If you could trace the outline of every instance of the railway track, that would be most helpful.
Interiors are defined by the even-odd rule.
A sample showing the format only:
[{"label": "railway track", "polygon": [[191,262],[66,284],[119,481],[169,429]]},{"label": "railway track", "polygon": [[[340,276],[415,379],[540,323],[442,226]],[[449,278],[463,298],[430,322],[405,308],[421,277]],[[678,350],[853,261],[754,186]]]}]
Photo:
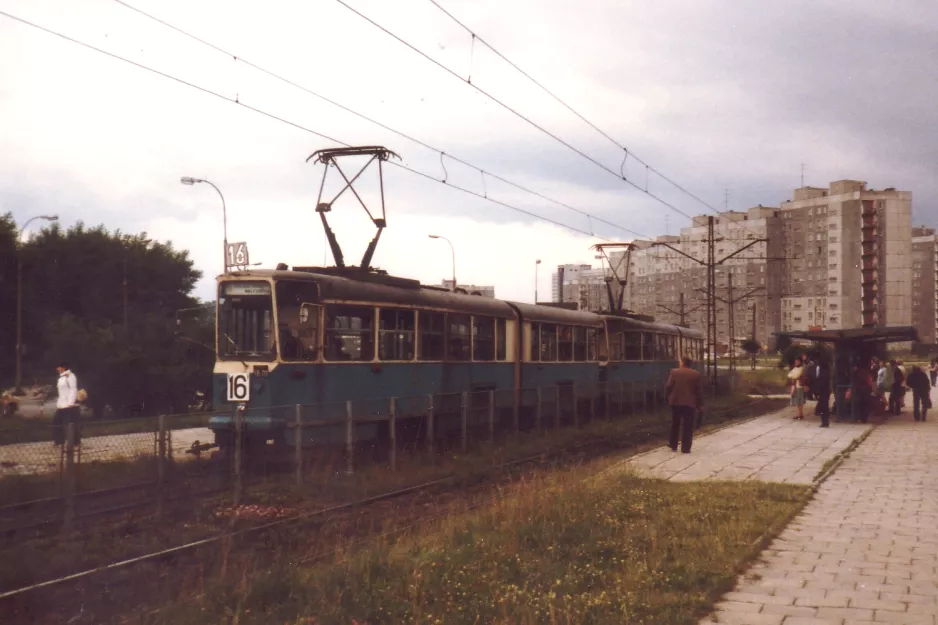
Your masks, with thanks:
[{"label": "railway track", "polygon": [[[456,511],[478,508],[497,498],[497,487],[535,470],[549,470],[587,462],[615,452],[637,447],[660,435],[660,421],[655,420],[619,438],[591,438],[577,444],[494,465],[482,474],[469,477],[452,475],[367,498],[281,518],[95,567],[0,594],[0,615],[5,622],[54,623],[116,623],[143,622],[143,616],[170,602],[200,596],[207,578],[235,574],[246,578],[250,572],[261,572],[285,560],[292,563],[313,562],[335,553],[337,546],[353,546],[381,534],[395,534]],[[722,411],[719,416],[749,412],[764,401],[758,400]],[[140,596],[141,584],[146,590],[146,598]]]}]

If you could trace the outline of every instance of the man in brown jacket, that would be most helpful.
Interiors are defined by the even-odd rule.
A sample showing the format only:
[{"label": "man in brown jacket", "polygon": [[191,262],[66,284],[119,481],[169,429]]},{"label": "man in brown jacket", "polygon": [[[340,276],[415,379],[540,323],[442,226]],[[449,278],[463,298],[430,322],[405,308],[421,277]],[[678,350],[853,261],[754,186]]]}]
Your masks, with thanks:
[{"label": "man in brown jacket", "polygon": [[681,453],[690,453],[696,412],[703,408],[703,375],[691,368],[692,360],[686,356],[681,358],[680,367],[671,371],[665,388],[668,394],[668,402],[672,409],[672,423],[669,446],[676,452],[678,443],[679,434],[683,428],[681,439]]}]

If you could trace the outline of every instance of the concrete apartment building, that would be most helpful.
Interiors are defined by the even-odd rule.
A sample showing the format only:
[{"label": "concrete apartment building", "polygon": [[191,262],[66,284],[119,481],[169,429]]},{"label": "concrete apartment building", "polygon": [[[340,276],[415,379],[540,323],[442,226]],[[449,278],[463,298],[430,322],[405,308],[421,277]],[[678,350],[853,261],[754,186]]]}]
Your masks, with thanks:
[{"label": "concrete apartment building", "polygon": [[551,303],[576,303],[579,310],[600,311],[609,309],[608,295],[606,290],[605,281],[606,274],[602,268],[594,268],[588,264],[567,264],[558,266],[556,271],[552,274]]},{"label": "concrete apartment building", "polygon": [[[727,301],[717,301],[717,344],[724,349],[729,343],[729,300],[739,299],[733,307],[735,341],[740,342],[751,336],[754,314],[757,340],[769,346],[773,332],[860,327],[864,325],[913,325],[913,301],[917,307],[916,324],[925,342],[936,334],[935,305],[925,303],[934,300],[938,255],[933,232],[917,232],[915,247],[919,252],[918,269],[913,271],[913,232],[911,226],[911,193],[890,188],[880,190],[868,189],[863,181],[839,180],[826,188],[805,187],[794,190],[793,199],[782,202],[778,208],[758,206],[745,211],[729,211],[713,217],[716,259],[721,260],[755,239],[767,239],[717,267],[717,296]],[[624,300],[625,307],[667,323],[679,323],[682,297],[685,324],[706,331],[705,287],[706,267],[661,244],[665,243],[696,259],[707,260],[708,216],[700,216],[677,235],[659,237],[653,241],[634,241],[628,285]],[[590,310],[608,309],[602,271],[586,265],[564,265],[555,274],[554,301],[571,300],[585,291]],[[913,299],[913,280],[918,291],[926,294]],[[932,329],[922,333],[923,323]]]},{"label": "concrete apartment building", "polygon": [[866,325],[911,326],[911,193],[890,188],[883,190],[867,189],[864,181],[842,180],[831,183],[829,188],[804,187],[795,191],[794,199],[781,203],[782,231],[782,247],[792,259],[784,264],[781,330],[833,329],[859,327]]},{"label": "concrete apartment building", "polygon": [[[457,282],[457,288],[465,291],[470,294],[478,294],[484,297],[495,298],[495,286],[480,286],[463,284]],[[442,282],[442,287],[449,290],[453,289],[453,279],[444,279]]]},{"label": "concrete apartment building", "polygon": [[938,343],[938,239],[934,228],[919,227],[912,230],[912,325],[917,329],[921,343],[932,345]]},{"label": "concrete apartment building", "polygon": [[[764,344],[780,322],[780,294],[783,261],[765,261],[766,256],[782,256],[778,243],[781,225],[778,209],[760,206],[744,211],[729,211],[713,217],[716,260],[723,259],[756,239],[769,239],[769,244],[758,243],[722,263],[716,270],[716,293],[719,298],[716,305],[717,345],[725,350],[729,343],[730,301],[732,305],[735,338],[738,344],[751,336],[754,314],[757,338]],[[684,324],[705,331],[706,327],[706,267],[680,253],[705,261],[708,250],[709,216],[694,217],[691,227],[681,229],[680,235],[662,236],[652,241],[635,241],[637,249],[633,251],[625,302],[628,309],[655,316],[660,322],[680,324],[683,302]]]}]

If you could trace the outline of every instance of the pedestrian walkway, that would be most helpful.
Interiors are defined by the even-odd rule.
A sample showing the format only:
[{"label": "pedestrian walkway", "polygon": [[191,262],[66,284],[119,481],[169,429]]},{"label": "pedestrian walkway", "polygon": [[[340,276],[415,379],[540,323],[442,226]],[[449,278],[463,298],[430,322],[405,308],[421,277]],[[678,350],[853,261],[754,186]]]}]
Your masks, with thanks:
[{"label": "pedestrian walkway", "polygon": [[793,420],[794,408],[787,408],[705,436],[695,437],[690,455],[676,452],[665,446],[631,458],[624,464],[642,475],[678,481],[709,480],[754,480],[803,484],[811,484],[828,461],[834,458],[873,426],[866,424],[848,424],[832,423],[830,428],[820,428],[818,418],[810,416],[813,409],[813,404],[802,421]]},{"label": "pedestrian walkway", "polygon": [[736,590],[724,596],[713,614],[699,624],[722,623],[734,625],[842,625],[883,623],[925,625],[938,625],[938,484],[938,411],[933,411],[926,422],[914,422],[909,404],[903,414],[877,427],[824,483],[804,510],[761,555],[758,562],[739,580]]}]

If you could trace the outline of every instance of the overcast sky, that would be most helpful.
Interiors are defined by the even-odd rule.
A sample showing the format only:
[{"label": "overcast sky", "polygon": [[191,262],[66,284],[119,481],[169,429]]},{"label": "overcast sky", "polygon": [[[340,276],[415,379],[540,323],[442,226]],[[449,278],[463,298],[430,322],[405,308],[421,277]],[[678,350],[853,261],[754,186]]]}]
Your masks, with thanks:
[{"label": "overcast sky", "polygon": [[[739,208],[780,203],[799,185],[803,161],[806,184],[820,186],[843,177],[913,191],[913,222],[938,223],[938,72],[938,3],[929,0],[886,3],[881,0],[768,2],[556,0],[438,0],[455,16],[621,144],[716,208]],[[615,228],[506,186],[459,165],[428,150],[168,29],[112,0],[0,0],[0,9],[352,145],[385,145],[410,167],[596,236],[560,228],[391,166],[384,171],[388,224],[373,263],[393,273],[436,284],[451,274],[450,249],[427,234],[446,235],[455,245],[457,281],[495,286],[499,298],[533,301],[535,259],[542,259],[538,297],[549,298],[551,268],[565,262],[597,263],[588,247],[601,239],[630,240],[638,233],[653,236],[688,225],[686,216],[666,208],[515,116],[332,0],[243,2],[226,1],[126,0],[133,5],[224,49],[457,157],[619,226]],[[210,179],[226,194],[229,241],[248,241],[252,259],[264,264],[322,264],[325,240],[314,207],[323,166],[303,162],[314,150],[336,146],[326,139],[0,16],[0,212],[12,211],[19,224],[34,214],[57,212],[67,227],[79,220],[129,232],[143,232],[187,250],[205,275],[195,295],[212,298],[214,277],[221,271],[222,216],[219,198],[208,185],[181,186],[181,175]],[[624,153],[479,44],[427,0],[348,0],[349,4],[456,72],[617,173]],[[357,263],[374,230],[350,196],[330,214],[349,263]],[[648,188],[689,216],[709,209],[651,175]],[[644,169],[627,160],[628,178],[645,187]],[[374,171],[363,186],[370,200],[377,200]]]}]

